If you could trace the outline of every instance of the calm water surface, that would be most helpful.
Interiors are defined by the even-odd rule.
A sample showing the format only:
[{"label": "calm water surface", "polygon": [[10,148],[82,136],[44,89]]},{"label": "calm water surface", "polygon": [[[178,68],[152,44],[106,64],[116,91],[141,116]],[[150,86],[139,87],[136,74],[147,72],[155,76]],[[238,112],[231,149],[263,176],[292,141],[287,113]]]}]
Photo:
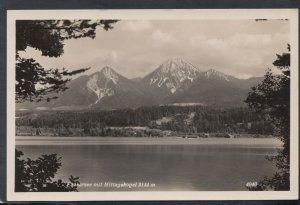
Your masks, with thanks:
[{"label": "calm water surface", "polygon": [[[248,182],[253,182],[257,181],[265,176],[271,176],[276,170],[274,166],[270,162],[265,159],[265,155],[274,155],[280,146],[280,142],[274,139],[176,139],[174,144],[174,139],[144,139],[116,139],[103,139],[91,138],[91,140],[77,138],[69,140],[68,143],[61,143],[62,139],[50,139],[36,145],[30,145],[30,139],[24,140],[17,139],[17,149],[22,150],[26,157],[36,158],[42,154],[47,154],[56,153],[62,157],[62,167],[59,171],[57,177],[65,180],[71,175],[80,177],[81,186],[78,191],[137,191],[219,191],[246,190],[245,185]],[[119,184],[125,184],[146,183],[144,187],[138,188],[128,188],[104,186],[105,182]],[[152,187],[147,187],[147,183],[152,184]],[[107,142],[112,141],[106,144],[101,141]]]}]

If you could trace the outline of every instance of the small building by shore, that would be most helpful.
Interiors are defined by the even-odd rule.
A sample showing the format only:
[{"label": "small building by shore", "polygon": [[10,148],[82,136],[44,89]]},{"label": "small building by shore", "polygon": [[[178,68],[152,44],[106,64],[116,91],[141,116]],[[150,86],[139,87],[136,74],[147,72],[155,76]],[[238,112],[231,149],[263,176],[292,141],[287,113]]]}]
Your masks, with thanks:
[{"label": "small building by shore", "polygon": [[226,133],[224,137],[227,138],[234,138],[236,137],[232,134]]}]

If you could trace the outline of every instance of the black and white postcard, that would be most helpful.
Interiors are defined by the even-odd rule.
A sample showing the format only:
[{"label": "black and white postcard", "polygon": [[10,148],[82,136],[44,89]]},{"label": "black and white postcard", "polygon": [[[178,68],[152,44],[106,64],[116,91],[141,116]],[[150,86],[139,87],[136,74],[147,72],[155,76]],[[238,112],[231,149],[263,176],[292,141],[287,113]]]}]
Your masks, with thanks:
[{"label": "black and white postcard", "polygon": [[7,109],[8,174],[7,179],[8,200],[16,201],[87,200],[230,200],[297,199],[298,193],[298,9],[251,9],[236,10],[224,9],[220,10],[46,10],[8,10]]}]

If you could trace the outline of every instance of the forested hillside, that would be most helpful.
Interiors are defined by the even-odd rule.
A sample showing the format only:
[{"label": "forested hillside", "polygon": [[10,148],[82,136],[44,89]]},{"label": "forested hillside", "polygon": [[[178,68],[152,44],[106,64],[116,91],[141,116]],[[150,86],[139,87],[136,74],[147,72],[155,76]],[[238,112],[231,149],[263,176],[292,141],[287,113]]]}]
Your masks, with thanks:
[{"label": "forested hillside", "polygon": [[[120,128],[129,127],[146,127],[153,130],[166,130],[178,133],[239,133],[262,134],[271,134],[273,129],[271,125],[266,119],[246,108],[228,108],[196,106],[156,106],[152,107],[143,107],[136,109],[125,109],[106,111],[55,111],[25,112],[18,112],[16,120],[17,134],[21,135],[24,134],[24,129],[36,129],[47,130],[58,135],[92,135],[100,136],[115,135],[112,130],[118,128],[120,137],[123,134]],[[32,135],[44,133],[40,131],[35,131]]]}]

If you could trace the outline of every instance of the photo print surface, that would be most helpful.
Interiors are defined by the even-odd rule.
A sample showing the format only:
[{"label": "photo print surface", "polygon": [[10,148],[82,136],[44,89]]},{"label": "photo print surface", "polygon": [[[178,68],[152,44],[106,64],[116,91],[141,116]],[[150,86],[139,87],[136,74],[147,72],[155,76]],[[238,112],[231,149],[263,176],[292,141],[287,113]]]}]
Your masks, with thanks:
[{"label": "photo print surface", "polygon": [[290,192],[295,189],[291,181],[291,154],[297,149],[291,148],[291,138],[298,137],[292,135],[291,122],[291,88],[297,80],[291,59],[294,43],[292,32],[293,22],[290,16],[274,18],[261,17],[237,18],[186,18],[181,19],[161,16],[153,18],[123,18],[117,15],[95,15],[94,18],[79,18],[67,16],[32,19],[14,18],[14,29],[13,68],[15,78],[11,95],[15,105],[12,150],[11,156],[14,161],[12,168],[13,180],[10,184],[14,195],[39,194],[70,192],[70,197],[73,192],[98,194],[101,201],[101,193],[106,196],[126,196],[133,200],[139,191],[146,195],[183,192],[197,198],[202,191],[212,193],[221,191],[240,192],[251,198],[256,193]]}]

